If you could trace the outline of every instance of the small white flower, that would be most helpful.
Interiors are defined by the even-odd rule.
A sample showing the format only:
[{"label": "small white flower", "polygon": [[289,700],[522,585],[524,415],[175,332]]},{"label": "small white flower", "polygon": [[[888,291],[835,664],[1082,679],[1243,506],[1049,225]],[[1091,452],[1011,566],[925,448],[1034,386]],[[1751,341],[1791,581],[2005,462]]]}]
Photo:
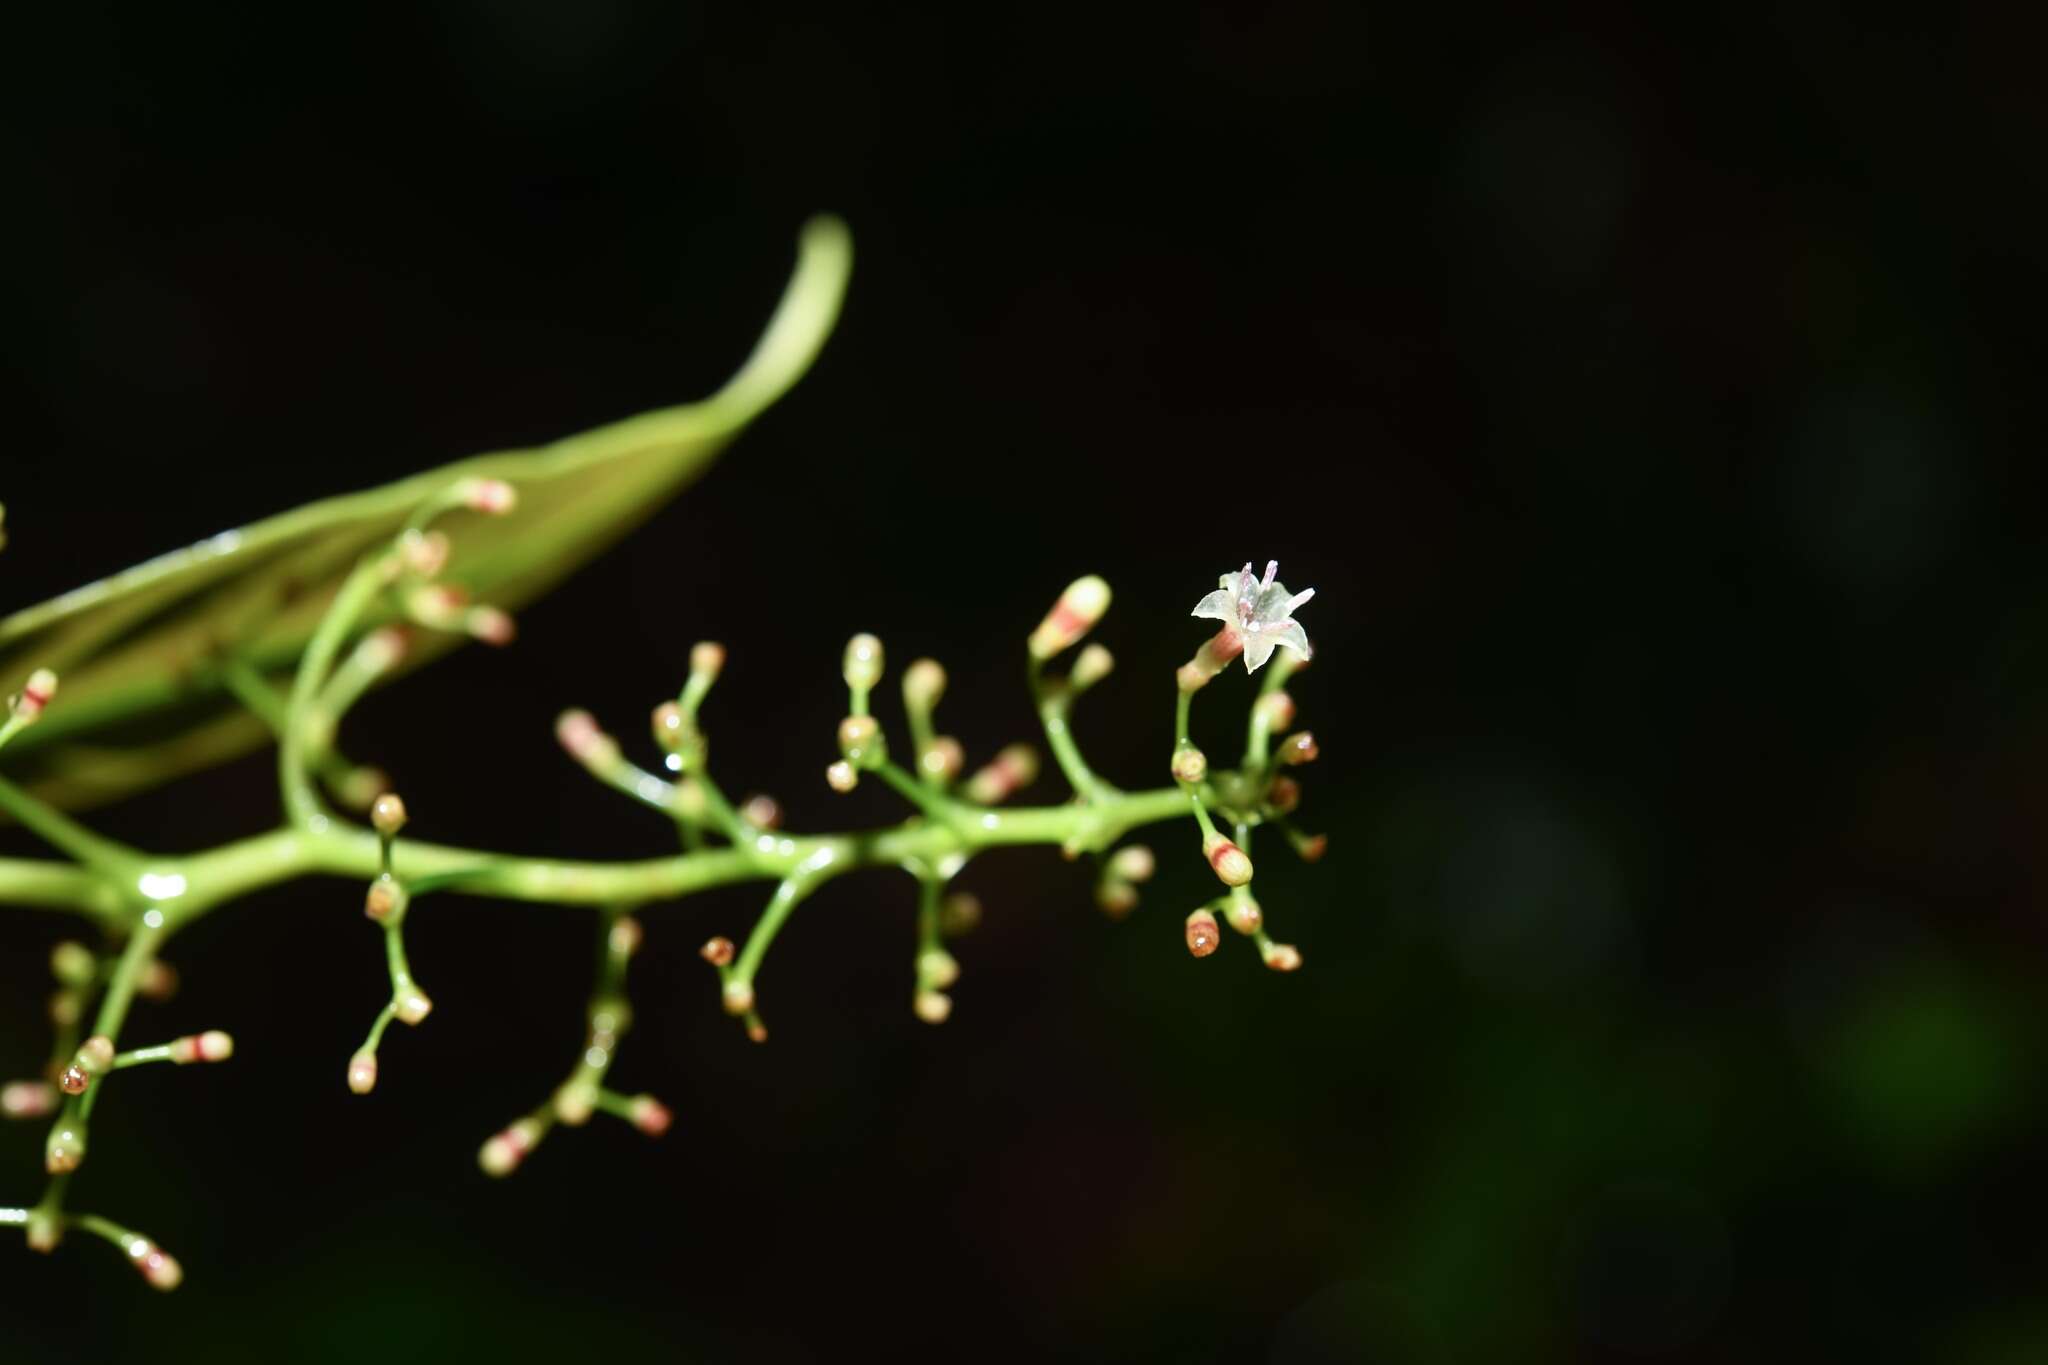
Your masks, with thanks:
[{"label": "small white flower", "polygon": [[1238,573],[1221,575],[1219,589],[1202,598],[1190,615],[1220,621],[1238,630],[1243,640],[1243,657],[1247,672],[1254,672],[1267,662],[1276,647],[1284,646],[1295,651],[1304,660],[1311,658],[1311,646],[1301,626],[1292,619],[1293,613],[1314,596],[1314,588],[1292,596],[1276,579],[1277,561],[1269,561],[1263,579],[1254,576],[1249,562]]}]

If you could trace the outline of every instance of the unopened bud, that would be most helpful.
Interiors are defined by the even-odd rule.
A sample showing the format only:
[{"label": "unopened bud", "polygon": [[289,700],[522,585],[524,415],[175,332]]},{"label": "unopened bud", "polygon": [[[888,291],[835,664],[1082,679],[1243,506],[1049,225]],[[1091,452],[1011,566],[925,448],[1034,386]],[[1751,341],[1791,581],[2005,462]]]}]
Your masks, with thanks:
[{"label": "unopened bud", "polygon": [[1262,695],[1255,704],[1259,717],[1270,730],[1282,730],[1292,723],[1296,710],[1294,701],[1286,691],[1275,691]]},{"label": "unopened bud", "polygon": [[1226,885],[1234,887],[1249,883],[1253,876],[1253,865],[1247,855],[1235,844],[1217,833],[1204,840],[1204,854],[1218,878]]},{"label": "unopened bud", "polygon": [[227,1060],[233,1056],[234,1044],[231,1034],[218,1030],[211,1030],[200,1034],[177,1038],[170,1045],[171,1059],[175,1064],[184,1065],[199,1062],[218,1062]]},{"label": "unopened bud", "polygon": [[402,563],[407,572],[423,578],[432,578],[438,575],[447,564],[451,549],[449,538],[441,530],[408,530],[401,538],[399,548]]},{"label": "unopened bud", "polygon": [[1096,898],[1098,906],[1107,914],[1116,919],[1122,919],[1140,904],[1139,894],[1129,882],[1114,879],[1104,881],[1097,887]]},{"label": "unopened bud", "polygon": [[913,1008],[918,1018],[926,1023],[935,1025],[943,1023],[950,1015],[953,1003],[951,997],[937,990],[920,990],[914,995]]},{"label": "unopened bud", "polygon": [[619,749],[615,740],[600,728],[592,715],[587,710],[574,709],[561,713],[556,722],[556,738],[571,757],[592,771],[602,771],[616,764],[619,758]]},{"label": "unopened bud", "polygon": [[949,894],[942,903],[940,909],[940,926],[942,934],[948,937],[958,937],[970,931],[978,925],[982,917],[982,907],[977,897],[969,892],[962,891]]},{"label": "unopened bud", "polygon": [[1298,807],[1301,796],[1301,786],[1295,779],[1284,776],[1275,776],[1269,785],[1266,804],[1274,811],[1280,814],[1290,813]]},{"label": "unopened bud", "polygon": [[1273,970],[1284,972],[1296,971],[1302,965],[1302,957],[1295,945],[1274,943],[1266,946],[1263,956],[1266,965]]},{"label": "unopened bud", "polygon": [[1301,765],[1314,761],[1319,755],[1319,748],[1311,732],[1301,731],[1290,735],[1281,742],[1278,755],[1281,762],[1290,765]]},{"label": "unopened bud", "polygon": [[74,1171],[82,1164],[86,1151],[85,1136],[82,1128],[62,1124],[53,1130],[46,1141],[45,1160],[46,1171],[52,1174],[62,1174]]},{"label": "unopened bud", "polygon": [[853,766],[844,760],[838,760],[829,765],[826,771],[826,780],[831,789],[842,794],[853,791],[858,783],[858,775]]},{"label": "unopened bud", "polygon": [[94,1075],[105,1073],[111,1067],[116,1052],[112,1040],[105,1035],[95,1035],[86,1039],[78,1049],[77,1062]]},{"label": "unopened bud", "polygon": [[[682,756],[694,755],[701,748],[702,738],[691,716],[676,701],[666,701],[655,707],[650,716],[650,728],[657,745],[668,754]],[[605,761],[611,762],[616,756],[615,747]]]},{"label": "unopened bud", "polygon": [[352,657],[352,666],[372,676],[380,676],[396,666],[404,657],[409,647],[409,637],[405,631],[397,627],[387,626],[369,632],[357,644]]},{"label": "unopened bud", "polygon": [[503,1178],[513,1172],[536,1146],[542,1133],[541,1125],[533,1118],[522,1118],[486,1141],[479,1152],[479,1164],[486,1175]]},{"label": "unopened bud", "polygon": [[1108,649],[1098,643],[1092,643],[1083,649],[1077,657],[1069,675],[1069,684],[1076,693],[1085,691],[1109,675],[1114,666],[1114,657]]},{"label": "unopened bud", "polygon": [[1208,770],[1206,756],[1203,751],[1191,744],[1183,744],[1175,749],[1171,762],[1171,773],[1177,782],[1196,783],[1205,779]]},{"label": "unopened bud", "polygon": [[1105,580],[1098,576],[1090,575],[1071,583],[1028,639],[1028,650],[1033,659],[1041,661],[1049,659],[1078,641],[1101,619],[1111,601],[1111,590]]},{"label": "unopened bud", "polygon": [[402,915],[408,904],[409,896],[402,884],[386,872],[373,880],[366,891],[364,909],[366,916],[381,923],[387,923]]},{"label": "unopened bud", "polygon": [[1177,685],[1182,692],[1194,692],[1203,687],[1220,672],[1224,665],[1240,655],[1243,650],[1242,636],[1234,627],[1224,626],[1212,638],[1201,645],[1194,656],[1177,670],[1176,677]]},{"label": "unopened bud", "polygon": [[1192,955],[1199,958],[1211,955],[1220,944],[1220,929],[1212,913],[1205,908],[1199,909],[1188,916],[1185,923],[1185,937],[1187,948]]},{"label": "unopened bud", "polygon": [[755,994],[751,983],[745,980],[736,979],[728,982],[723,986],[722,997],[723,1006],[727,1013],[737,1016],[744,1015],[754,1008]]},{"label": "unopened bud", "polygon": [[394,837],[407,822],[407,813],[403,801],[394,793],[386,792],[376,798],[371,807],[370,817],[373,828],[386,839]]},{"label": "unopened bud", "polygon": [[57,1102],[57,1091],[51,1084],[41,1081],[13,1081],[0,1087],[0,1117],[13,1120],[33,1119],[45,1116],[55,1109]]},{"label": "unopened bud", "polygon": [[1232,899],[1226,909],[1226,916],[1231,927],[1241,934],[1248,936],[1255,934],[1263,922],[1262,910],[1256,901],[1240,896]]},{"label": "unopened bud", "polygon": [[30,1250],[46,1254],[55,1250],[61,1240],[62,1232],[61,1218],[40,1210],[30,1210],[25,1229],[26,1244]]},{"label": "unopened bud", "polygon": [[751,1043],[758,1044],[763,1044],[768,1040],[769,1032],[764,1022],[757,1017],[749,1017],[746,1023],[746,1035]]},{"label": "unopened bud", "polygon": [[742,802],[739,812],[743,820],[757,829],[772,830],[780,828],[783,821],[783,811],[779,803],[772,797],[765,794],[755,794],[748,797]]},{"label": "unopened bud", "polygon": [[447,583],[435,583],[417,587],[403,595],[404,608],[409,617],[430,629],[447,631],[461,629],[469,599],[468,591],[459,585]]},{"label": "unopened bud", "polygon": [[479,605],[469,610],[464,616],[463,627],[470,636],[483,643],[496,647],[508,646],[516,637],[516,623],[513,617],[501,608],[490,605]]},{"label": "unopened bud", "polygon": [[884,758],[884,748],[878,722],[871,716],[850,715],[843,719],[838,729],[838,743],[843,758],[857,767],[868,767]]},{"label": "unopened bud", "polygon": [[643,929],[639,922],[630,916],[622,915],[611,923],[607,938],[609,952],[616,957],[629,958],[637,951],[643,940]]},{"label": "unopened bud", "polygon": [[68,1065],[59,1073],[57,1084],[66,1095],[79,1095],[89,1088],[91,1081],[91,1074],[75,1062]]},{"label": "unopened bud", "polygon": [[925,775],[942,783],[949,783],[957,778],[964,765],[964,750],[959,740],[951,736],[936,736],[920,755],[919,765]]},{"label": "unopened bud", "polygon": [[936,708],[947,686],[947,675],[942,665],[930,658],[920,658],[909,665],[904,674],[902,686],[906,708],[912,711],[929,712]]},{"label": "unopened bud", "polygon": [[862,633],[852,637],[845,648],[842,669],[844,679],[849,689],[860,694],[870,690],[879,682],[884,666],[883,645],[875,635]]},{"label": "unopened bud", "polygon": [[433,1003],[430,998],[416,988],[412,988],[400,995],[394,1003],[395,1015],[401,1021],[409,1025],[417,1025],[427,1017],[433,1008]]},{"label": "unopened bud", "polygon": [[376,797],[389,788],[391,779],[382,770],[370,765],[364,765],[351,768],[329,780],[338,801],[347,809],[366,813]]},{"label": "unopened bud", "polygon": [[588,1122],[595,1109],[595,1087],[587,1083],[572,1082],[561,1087],[554,1096],[553,1107],[557,1119],[569,1126],[580,1126]]},{"label": "unopened bud", "polygon": [[1326,854],[1328,842],[1327,835],[1303,836],[1295,846],[1298,855],[1305,861],[1313,863],[1319,861]]},{"label": "unopened bud", "polygon": [[53,1023],[61,1028],[68,1028],[77,1024],[82,1014],[82,1003],[79,995],[71,990],[60,990],[51,995],[48,1002],[48,1013]]},{"label": "unopened bud", "polygon": [[706,961],[716,966],[724,966],[731,963],[735,955],[735,947],[731,940],[722,936],[716,936],[707,940],[700,949],[700,955]]},{"label": "unopened bud", "polygon": [[65,985],[80,986],[90,983],[94,977],[97,964],[93,953],[84,944],[66,939],[53,946],[50,957],[51,971],[56,980]]},{"label": "unopened bud", "polygon": [[517,494],[513,485],[501,479],[483,478],[466,480],[460,487],[460,500],[465,507],[489,515],[504,515],[513,510],[517,503]]},{"label": "unopened bud", "polygon": [[350,1060],[347,1071],[347,1085],[351,1092],[360,1095],[371,1093],[375,1088],[378,1077],[378,1059],[374,1054],[367,1052],[358,1052]]},{"label": "unopened bud", "polygon": [[932,990],[944,990],[958,981],[960,970],[957,961],[948,953],[941,949],[933,948],[920,953],[916,963],[917,976],[921,985]]},{"label": "unopened bud", "polygon": [[145,998],[156,1001],[168,1000],[175,995],[179,980],[176,970],[169,964],[153,957],[144,966],[137,976],[137,993]]},{"label": "unopened bud", "polygon": [[178,1262],[146,1238],[132,1235],[125,1240],[125,1249],[132,1263],[153,1288],[166,1292],[176,1289],[182,1281],[182,1270]]},{"label": "unopened bud", "polygon": [[1156,859],[1151,849],[1143,845],[1130,845],[1118,850],[1110,859],[1107,866],[1109,874],[1123,880],[1142,883],[1149,880],[1156,872]]},{"label": "unopened bud", "polygon": [[33,671],[24,684],[21,692],[12,701],[12,715],[24,725],[35,722],[58,691],[58,677],[51,669],[40,668]]},{"label": "unopened bud", "polygon": [[1030,745],[1020,743],[1007,746],[998,753],[993,760],[970,778],[965,788],[968,799],[979,804],[996,804],[1036,780],[1039,764],[1037,753]]},{"label": "unopened bud", "polygon": [[651,1095],[639,1095],[630,1102],[630,1119],[636,1128],[651,1137],[660,1137],[670,1129],[674,1118],[670,1109]]},{"label": "unopened bud", "polygon": [[707,683],[716,679],[721,672],[726,660],[727,652],[722,644],[707,641],[697,643],[692,647],[689,658],[690,670],[692,674],[705,677]]}]

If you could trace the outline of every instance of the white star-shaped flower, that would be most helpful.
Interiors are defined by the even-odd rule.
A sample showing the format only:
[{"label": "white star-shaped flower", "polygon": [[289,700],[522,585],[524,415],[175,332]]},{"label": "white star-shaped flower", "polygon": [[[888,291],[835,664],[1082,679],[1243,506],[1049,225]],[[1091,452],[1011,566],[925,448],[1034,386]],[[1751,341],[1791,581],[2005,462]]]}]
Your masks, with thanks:
[{"label": "white star-shaped flower", "polygon": [[1244,663],[1249,674],[1265,664],[1276,647],[1284,646],[1295,651],[1304,661],[1311,657],[1311,646],[1301,626],[1292,619],[1293,613],[1314,596],[1314,588],[1292,596],[1276,579],[1277,561],[1270,561],[1262,579],[1254,576],[1249,562],[1238,573],[1221,575],[1219,589],[1205,596],[1192,611],[1191,616],[1216,620],[1236,629],[1242,638]]}]

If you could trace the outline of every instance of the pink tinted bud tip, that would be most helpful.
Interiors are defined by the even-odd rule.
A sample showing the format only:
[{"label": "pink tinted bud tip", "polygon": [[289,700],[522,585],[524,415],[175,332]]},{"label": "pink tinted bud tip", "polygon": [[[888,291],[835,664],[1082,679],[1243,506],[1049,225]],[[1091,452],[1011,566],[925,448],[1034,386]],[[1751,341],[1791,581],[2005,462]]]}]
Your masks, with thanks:
[{"label": "pink tinted bud tip", "polygon": [[51,1084],[39,1081],[15,1081],[0,1087],[0,1117],[19,1120],[43,1117],[53,1111],[57,1102],[57,1091]]},{"label": "pink tinted bud tip", "polygon": [[1090,575],[1071,583],[1029,638],[1028,649],[1033,658],[1041,661],[1051,658],[1076,642],[1102,618],[1111,600],[1111,590],[1105,580],[1098,576]]},{"label": "pink tinted bud tip", "polygon": [[693,646],[690,655],[690,669],[692,673],[708,676],[715,679],[721,672],[728,653],[722,644],[706,641]]},{"label": "pink tinted bud tip", "polygon": [[32,672],[15,702],[14,715],[26,723],[37,718],[56,694],[58,687],[58,677],[51,669],[40,668]]},{"label": "pink tinted bud tip", "polygon": [[479,1154],[479,1162],[485,1173],[494,1177],[503,1177],[513,1172],[531,1151],[538,1141],[539,1130],[532,1120],[524,1119],[515,1123],[486,1141]]},{"label": "pink tinted bud tip", "polygon": [[371,1093],[375,1088],[378,1077],[378,1060],[374,1054],[364,1052],[356,1054],[351,1058],[347,1072],[347,1084],[351,1092],[360,1095]]},{"label": "pink tinted bud tip", "polygon": [[1253,875],[1253,866],[1248,856],[1233,842],[1218,835],[1204,842],[1204,854],[1218,878],[1226,885],[1235,887],[1249,883]]},{"label": "pink tinted bud tip", "polygon": [[668,1131],[673,1121],[672,1111],[652,1096],[643,1095],[634,1099],[631,1108],[631,1121],[641,1131],[651,1137],[660,1137]]},{"label": "pink tinted bud tip", "polygon": [[508,646],[516,637],[516,622],[510,614],[495,606],[483,605],[474,608],[467,613],[464,624],[467,633],[480,642],[496,647]]},{"label": "pink tinted bud tip", "polygon": [[146,1238],[135,1236],[128,1241],[126,1249],[134,1265],[152,1287],[165,1292],[176,1289],[182,1281],[182,1270],[178,1262]]},{"label": "pink tinted bud tip", "polygon": [[600,764],[616,754],[616,743],[601,729],[588,711],[575,709],[563,713],[557,720],[556,737],[564,749],[577,761],[586,765]]},{"label": "pink tinted bud tip", "polygon": [[512,484],[500,479],[477,479],[469,482],[463,490],[463,504],[471,509],[489,515],[505,515],[517,506],[517,493]]},{"label": "pink tinted bud tip", "polygon": [[201,1034],[177,1038],[171,1045],[171,1061],[180,1065],[198,1062],[217,1062],[229,1059],[233,1055],[234,1046],[232,1037],[223,1031],[213,1030]]}]

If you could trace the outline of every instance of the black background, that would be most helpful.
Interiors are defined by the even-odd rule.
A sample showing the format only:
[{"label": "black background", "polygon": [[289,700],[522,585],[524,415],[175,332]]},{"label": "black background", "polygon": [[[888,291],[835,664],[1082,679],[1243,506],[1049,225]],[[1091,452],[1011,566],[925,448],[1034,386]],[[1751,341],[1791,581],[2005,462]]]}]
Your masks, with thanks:
[{"label": "black background", "polygon": [[[1293,690],[1324,748],[1303,814],[1333,845],[1313,869],[1262,849],[1261,900],[1309,965],[1278,978],[1235,938],[1204,963],[1179,948],[1181,915],[1212,891],[1188,829],[1154,831],[1165,869],[1128,923],[1092,910],[1086,872],[1041,849],[991,855],[965,876],[990,908],[943,1029],[910,1016],[911,890],[885,873],[847,879],[801,910],[761,980],[774,1041],[753,1049],[721,1014],[695,944],[750,922],[758,887],[651,909],[620,1082],[670,1099],[678,1129],[657,1145],[614,1125],[556,1134],[509,1184],[476,1173],[476,1143],[553,1086],[579,1042],[589,918],[556,908],[437,899],[409,930],[434,1019],[388,1040],[376,1096],[346,1095],[343,1066],[385,990],[376,942],[345,883],[282,887],[211,915],[172,947],[186,990],[136,1031],[234,1030],[232,1067],[134,1072],[101,1109],[74,1202],[146,1229],[185,1261],[188,1286],[159,1299],[94,1243],[0,1258],[0,1358],[393,1361],[647,1353],[658,1359],[1490,1360],[2043,1359],[2040,1175],[2042,815],[2048,804],[2037,332],[2044,233],[2038,36],[1980,8],[1907,22],[1817,4],[1655,17],[1294,3],[1201,12],[1109,7],[801,18],[754,8],[523,2],[426,4],[383,23],[344,9],[67,6],[10,21],[1,607],[17,607],[222,527],[479,450],[527,444],[710,391],[747,351],[812,210],[844,213],[858,252],[847,313],[814,372],[677,504],[524,618],[509,653],[468,650],[360,708],[345,740],[398,775],[422,837],[588,857],[659,853],[666,831],[584,780],[552,746],[552,715],[579,702],[634,739],[701,637],[733,650],[707,714],[727,788],[778,793],[801,829],[896,818],[884,793],[827,793],[840,644],[856,628],[953,669],[946,721],[978,756],[1029,731],[1019,641],[1066,580],[1097,569],[1119,593],[1102,633],[1122,662],[1078,722],[1096,765],[1127,786],[1164,779],[1172,669],[1202,637],[1184,613],[1224,568],[1277,556],[1321,657]],[[277,813],[265,757],[95,817],[117,836],[174,851],[262,829]],[[19,1075],[41,1061],[49,915],[1,915],[0,1064]],[[0,1200],[33,1200],[40,1129],[0,1132]],[[1235,677],[1204,694],[1197,731],[1220,750],[1245,693]]]}]

